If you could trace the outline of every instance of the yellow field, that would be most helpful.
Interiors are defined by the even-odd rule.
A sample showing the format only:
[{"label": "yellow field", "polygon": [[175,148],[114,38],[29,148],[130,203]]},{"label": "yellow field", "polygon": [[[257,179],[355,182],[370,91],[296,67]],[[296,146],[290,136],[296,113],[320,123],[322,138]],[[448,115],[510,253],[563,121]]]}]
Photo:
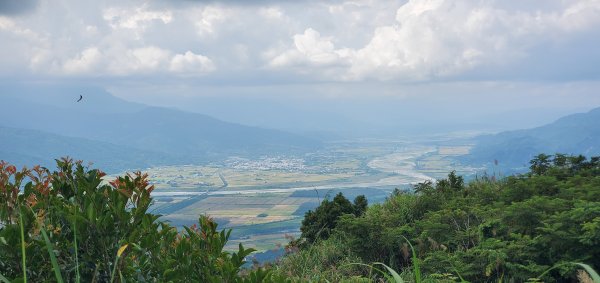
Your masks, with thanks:
[{"label": "yellow field", "polygon": [[250,224],[258,224],[288,220],[294,218],[293,213],[299,208],[301,204],[307,201],[305,198],[289,198],[289,193],[282,193],[280,194],[270,194],[270,196],[256,195],[238,195],[211,197],[202,200],[192,205],[186,207],[168,216],[183,219],[186,217],[197,217],[197,215],[206,215],[215,218],[228,220],[227,226],[234,226]]},{"label": "yellow field", "polygon": [[438,147],[438,154],[441,155],[465,155],[470,153],[470,150],[472,146],[442,146]]},{"label": "yellow field", "polygon": [[286,185],[303,182],[323,182],[332,181],[352,176],[354,175],[349,173],[327,174],[314,174],[298,172],[289,172],[276,170],[268,171],[241,171],[229,169],[224,169],[222,173],[228,183],[229,187],[236,188],[255,186],[274,185]]}]

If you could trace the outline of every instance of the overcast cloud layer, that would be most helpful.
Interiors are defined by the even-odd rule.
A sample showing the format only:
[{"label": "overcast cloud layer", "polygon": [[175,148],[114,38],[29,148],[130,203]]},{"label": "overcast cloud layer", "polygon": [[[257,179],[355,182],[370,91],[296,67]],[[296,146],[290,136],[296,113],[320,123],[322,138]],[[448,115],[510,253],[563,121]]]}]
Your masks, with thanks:
[{"label": "overcast cloud layer", "polygon": [[348,116],[360,121],[373,120],[372,126],[413,117],[423,105],[439,105],[436,112],[455,117],[465,116],[469,121],[488,115],[499,115],[513,109],[563,109],[546,113],[564,113],[599,106],[600,50],[600,0],[440,0],[270,1],[216,1],[168,0],[141,1],[105,0],[88,1],[70,0],[0,0],[0,81],[83,83],[104,87],[120,97],[151,104],[172,106],[210,114],[226,120],[280,128],[299,123],[310,113],[319,118],[305,125],[303,129],[308,130],[339,118],[343,122],[330,124],[329,129],[337,129],[345,120],[347,129],[355,129]]},{"label": "overcast cloud layer", "polygon": [[3,1],[0,7],[0,39],[4,49],[0,55],[1,71],[4,75],[78,77],[109,77],[152,76],[193,77],[239,73],[289,74],[310,81],[361,81],[365,80],[406,81],[452,80],[470,76],[480,69],[488,74],[488,79],[494,76],[494,69],[504,76],[508,67],[527,61],[543,64],[556,58],[539,58],[543,55],[561,54],[571,59],[568,66],[559,66],[569,72],[578,72],[584,76],[594,76],[591,64],[582,56],[597,55],[600,21],[600,0],[540,1],[460,1],[438,0],[388,1],[227,1],[218,3],[209,1],[40,1]]}]

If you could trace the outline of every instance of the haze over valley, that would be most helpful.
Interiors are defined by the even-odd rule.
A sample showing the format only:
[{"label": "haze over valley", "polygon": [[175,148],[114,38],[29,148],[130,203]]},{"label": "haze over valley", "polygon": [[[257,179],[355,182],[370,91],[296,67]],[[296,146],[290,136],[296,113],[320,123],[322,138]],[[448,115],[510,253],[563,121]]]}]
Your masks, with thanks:
[{"label": "haze over valley", "polygon": [[[321,199],[328,198],[340,191],[349,196],[364,194],[373,203],[382,202],[394,189],[409,190],[413,184],[444,178],[451,170],[468,178],[486,174],[504,174],[527,171],[530,158],[541,152],[581,153],[590,156],[599,155],[598,141],[600,137],[599,109],[567,116],[540,127],[487,134],[494,131],[466,126],[436,133],[365,134],[359,131],[352,136],[345,136],[339,132],[329,136],[295,133],[227,122],[197,113],[125,101],[101,89],[78,86],[12,87],[0,100],[5,117],[0,123],[0,148],[4,159],[20,166],[39,164],[49,167],[54,166],[54,159],[63,156],[72,156],[90,163],[116,176],[139,169],[149,174],[151,184],[155,186],[153,211],[177,226],[192,225],[198,215],[205,214],[215,218],[225,228],[235,228],[229,247],[234,248],[239,243],[265,251],[286,243],[286,235],[298,237],[300,224],[305,212],[318,206]],[[83,102],[73,101],[79,92],[85,94]],[[43,91],[47,96],[38,100]]]},{"label": "haze over valley", "polygon": [[[407,223],[443,207],[442,200],[463,197],[449,193],[408,221],[402,209],[419,205],[415,198],[467,188],[482,188],[481,199],[505,196],[499,188],[516,179],[555,174],[542,181],[564,181],[568,174],[593,176],[600,149],[600,2],[585,0],[561,1],[461,1],[437,0],[347,1],[183,1],[142,1],[0,0],[0,171],[39,165],[54,171],[66,156],[82,162],[88,172],[98,187],[126,185],[121,176],[138,176],[137,183],[152,186],[148,211],[183,232],[197,224],[200,216],[208,216],[223,229],[233,229],[225,250],[238,252],[238,244],[256,249],[255,257],[262,264],[311,242],[307,226],[322,220],[315,215],[342,192],[355,213],[342,221],[360,221],[389,209],[400,215],[393,223]],[[464,230],[455,220],[459,235],[490,235],[514,230],[496,230],[495,223],[470,227],[471,214],[455,214],[467,218]],[[436,253],[456,248],[424,232],[417,248],[430,245]],[[413,266],[407,251],[405,256],[388,257],[390,265]],[[505,270],[486,262],[484,270],[502,280]],[[135,245],[119,241],[117,261]],[[15,188],[15,200],[32,189],[20,183]],[[0,254],[6,225],[0,212]],[[509,222],[534,216],[517,214],[501,218]],[[485,245],[467,239],[464,250]],[[407,246],[395,240],[393,250],[409,251]],[[59,228],[50,226],[52,238],[62,234]],[[588,196],[597,196],[592,180]],[[597,216],[585,229],[600,223]],[[15,182],[15,177],[5,177],[3,183]],[[133,200],[143,193],[137,191],[129,195]],[[95,219],[92,205],[86,215]],[[390,234],[408,233],[404,227]],[[431,224],[427,229],[447,230]],[[493,203],[513,203],[504,198]],[[134,210],[123,206],[124,215]],[[539,239],[528,234],[521,239]],[[497,245],[485,251],[501,250]],[[547,207],[567,207],[561,203]],[[0,260],[0,276],[5,265]],[[117,263],[101,263],[116,268]],[[526,196],[539,200],[534,193]]]}]

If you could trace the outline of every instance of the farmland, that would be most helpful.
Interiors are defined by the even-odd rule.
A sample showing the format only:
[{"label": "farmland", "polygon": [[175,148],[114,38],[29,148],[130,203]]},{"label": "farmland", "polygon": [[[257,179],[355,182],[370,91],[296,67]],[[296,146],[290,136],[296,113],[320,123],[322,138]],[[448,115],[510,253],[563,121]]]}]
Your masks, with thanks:
[{"label": "farmland", "polygon": [[270,250],[286,244],[290,237],[298,237],[300,224],[305,212],[316,207],[322,200],[342,191],[350,200],[361,194],[366,195],[370,203],[382,202],[394,188],[409,189],[411,184],[443,177],[453,168],[463,175],[473,173],[478,169],[460,165],[452,157],[468,154],[469,145],[423,145],[400,142],[379,141],[375,142],[333,143],[325,149],[300,156],[266,156],[255,159],[231,157],[219,163],[196,165],[154,167],[142,170],[149,174],[151,183],[155,185],[153,211],[176,226],[191,225],[196,222],[199,215],[207,215],[217,220],[221,228],[234,228],[228,247],[234,249],[240,243],[261,251]]}]

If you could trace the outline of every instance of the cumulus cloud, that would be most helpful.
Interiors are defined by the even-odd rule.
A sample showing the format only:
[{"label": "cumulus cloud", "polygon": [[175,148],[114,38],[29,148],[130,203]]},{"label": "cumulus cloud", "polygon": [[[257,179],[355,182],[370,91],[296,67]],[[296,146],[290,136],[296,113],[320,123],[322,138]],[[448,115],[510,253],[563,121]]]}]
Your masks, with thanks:
[{"label": "cumulus cloud", "polygon": [[461,2],[445,0],[411,0],[397,10],[394,24],[376,27],[371,38],[364,46],[357,48],[337,48],[333,43],[335,37],[321,38],[318,32],[308,28],[303,34],[293,35],[293,46],[270,59],[269,66],[278,68],[289,67],[310,62],[314,66],[326,67],[337,64],[348,64],[349,67],[333,73],[334,78],[345,80],[360,80],[365,78],[419,80],[455,75],[482,65],[501,65],[527,56],[531,48],[542,42],[577,32],[594,28],[600,21],[600,1],[571,1],[557,9],[548,11],[536,10],[509,10],[497,7],[493,1],[475,2]]},{"label": "cumulus cloud", "polygon": [[[0,74],[85,76],[106,76],[152,75],[185,77],[212,73],[222,81],[233,81],[243,76],[267,80],[280,79],[286,81],[336,80],[345,81],[384,80],[400,81],[460,79],[464,76],[484,70],[493,78],[499,70],[506,70],[528,60],[545,63],[563,55],[578,58],[581,49],[579,43],[584,42],[588,58],[600,33],[600,0],[545,0],[540,2],[495,0],[477,1],[413,0],[281,1],[259,0],[245,6],[246,1],[128,1],[106,0],[89,2],[44,0],[30,13],[0,16],[0,41],[5,52],[0,53]],[[573,74],[590,71],[576,60],[563,59]],[[559,77],[564,68],[554,68]],[[227,76],[227,72],[234,72],[240,76]]]},{"label": "cumulus cloud", "polygon": [[[74,58],[70,59],[65,62],[63,67],[65,73],[69,74],[86,73],[94,70],[96,65],[98,65],[101,60],[101,55],[99,50],[95,47],[91,47],[84,50],[78,55]],[[35,61],[40,59],[34,58]]]},{"label": "cumulus cloud", "polygon": [[169,70],[180,73],[193,74],[199,74],[214,71],[215,67],[212,61],[208,57],[201,55],[195,54],[190,51],[186,51],[185,54],[176,54],[171,60],[169,66]]},{"label": "cumulus cloud", "polygon": [[226,8],[219,7],[215,6],[208,6],[203,8],[194,10],[189,14],[190,19],[192,20],[196,29],[198,35],[202,36],[212,34],[215,32],[215,26],[223,22],[228,18],[233,16],[232,11]]},{"label": "cumulus cloud", "polygon": [[88,74],[103,75],[111,75],[123,76],[132,75],[165,73],[182,74],[187,76],[202,75],[215,70],[214,64],[208,57],[188,51],[182,54],[174,54],[167,50],[154,46],[148,46],[146,47],[136,48],[125,50],[106,49],[103,53],[97,47],[91,47],[84,50],[76,56],[66,61],[62,66],[62,72],[71,75],[84,75]]},{"label": "cumulus cloud", "polygon": [[149,27],[152,22],[157,21],[166,24],[170,23],[172,20],[172,13],[169,11],[159,11],[149,10],[146,5],[141,5],[143,6],[133,8],[125,7],[110,7],[103,12],[103,17],[106,22],[108,22],[112,29],[127,29],[132,30],[135,34],[136,38],[140,38],[142,33]]},{"label": "cumulus cloud", "polygon": [[113,73],[121,75],[148,73],[153,71],[166,70],[170,55],[169,51],[153,46],[137,48],[127,50],[123,56],[116,56],[109,66],[109,70]]},{"label": "cumulus cloud", "polygon": [[273,66],[278,67],[296,64],[307,64],[319,66],[329,65],[335,63],[340,63],[340,61],[349,56],[347,50],[335,50],[331,37],[322,37],[319,32],[311,28],[307,28],[303,34],[297,34],[293,36],[294,48],[279,55],[272,59],[270,63]]},{"label": "cumulus cloud", "polygon": [[22,27],[16,23],[11,18],[0,16],[0,31],[4,32],[25,40],[33,42],[38,41],[36,42],[40,42],[44,39],[38,33],[28,28]]},{"label": "cumulus cloud", "polygon": [[126,28],[133,29],[144,28],[150,22],[156,20],[162,21],[164,24],[168,23],[173,19],[170,11],[149,11],[145,5],[134,9],[117,8],[111,7],[104,11],[103,18],[110,23],[111,27],[115,29],[118,28]]},{"label": "cumulus cloud", "polygon": [[[156,28],[161,26],[166,27],[174,20],[174,13],[167,9],[154,9],[147,4],[131,5],[121,3],[96,10],[95,17],[84,17],[78,14],[66,14],[58,23],[52,22],[47,23],[33,16],[15,17],[0,16],[0,38],[6,51],[0,54],[0,73],[15,74],[19,72],[29,72],[36,75],[67,76],[119,77],[141,75],[199,76],[209,73],[217,69],[211,59],[198,51],[198,46],[173,46],[163,40],[149,40],[149,35],[154,35]],[[44,2],[39,8],[45,13],[52,14],[66,7]],[[74,11],[79,11],[77,4],[69,7]],[[186,11],[178,11],[181,15]]]}]

